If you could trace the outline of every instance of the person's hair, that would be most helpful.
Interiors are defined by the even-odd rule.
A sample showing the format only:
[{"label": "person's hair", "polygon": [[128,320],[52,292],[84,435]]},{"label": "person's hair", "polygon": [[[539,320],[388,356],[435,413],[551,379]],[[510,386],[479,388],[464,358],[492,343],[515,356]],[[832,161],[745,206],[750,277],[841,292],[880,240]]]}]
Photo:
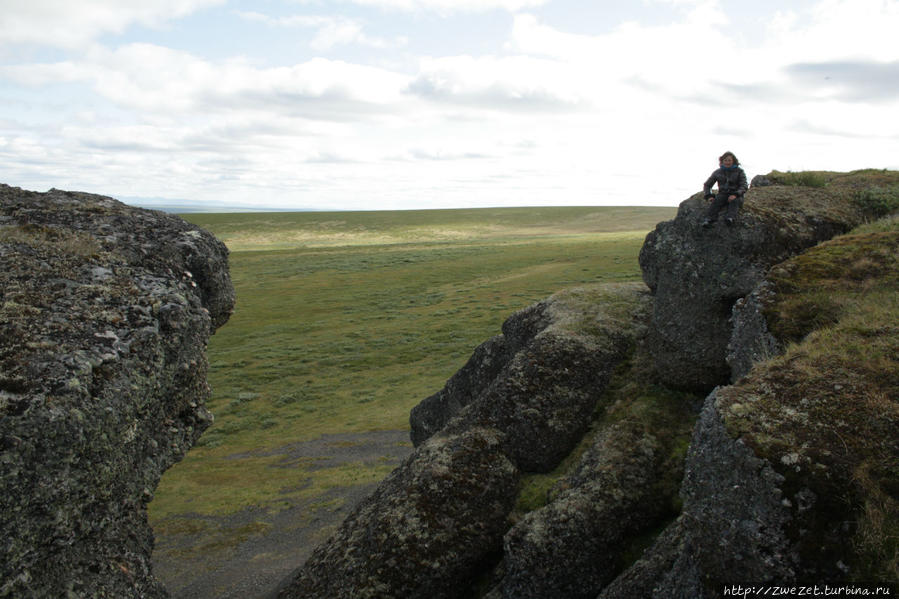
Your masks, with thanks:
[{"label": "person's hair", "polygon": [[733,165],[735,166],[739,166],[739,161],[733,152],[727,151],[719,157],[719,164],[723,162],[724,159],[728,156],[730,156],[733,160]]}]

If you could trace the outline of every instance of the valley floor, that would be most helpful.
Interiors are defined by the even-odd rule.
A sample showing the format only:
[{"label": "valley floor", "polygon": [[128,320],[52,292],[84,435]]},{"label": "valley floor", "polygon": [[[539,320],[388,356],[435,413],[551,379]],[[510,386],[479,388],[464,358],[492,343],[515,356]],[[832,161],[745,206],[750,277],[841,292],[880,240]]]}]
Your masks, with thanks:
[{"label": "valley floor", "polygon": [[[377,486],[377,482],[352,486],[335,487],[322,495],[293,501],[290,507],[274,513],[266,509],[248,508],[229,516],[198,516],[180,531],[158,536],[153,568],[174,599],[254,599],[268,596],[294,570],[303,564],[316,545],[333,531],[353,508]],[[332,468],[350,464],[375,464],[397,466],[412,450],[408,430],[328,435],[317,440],[290,445],[275,450],[287,467],[298,461],[320,463],[322,467]],[[197,551],[197,542],[206,544],[203,551]]]}]

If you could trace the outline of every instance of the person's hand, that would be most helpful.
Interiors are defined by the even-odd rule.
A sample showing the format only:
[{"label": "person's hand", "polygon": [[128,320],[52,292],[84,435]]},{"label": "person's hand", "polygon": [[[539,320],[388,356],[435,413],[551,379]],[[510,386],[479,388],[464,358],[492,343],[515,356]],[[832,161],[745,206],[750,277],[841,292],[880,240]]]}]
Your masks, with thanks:
[{"label": "person's hand", "polygon": [[730,202],[736,199],[736,197],[735,195],[731,195],[728,197],[728,201]]}]

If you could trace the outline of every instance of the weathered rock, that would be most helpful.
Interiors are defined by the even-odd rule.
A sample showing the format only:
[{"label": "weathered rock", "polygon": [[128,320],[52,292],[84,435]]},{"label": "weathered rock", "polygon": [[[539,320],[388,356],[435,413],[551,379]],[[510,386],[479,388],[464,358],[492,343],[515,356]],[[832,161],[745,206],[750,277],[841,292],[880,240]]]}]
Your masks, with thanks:
[{"label": "weathered rock", "polygon": [[763,311],[772,294],[771,286],[764,279],[749,295],[736,301],[733,308],[731,337],[727,346],[726,361],[731,370],[731,381],[735,381],[749,373],[753,365],[780,354],[783,350],[783,343],[770,333]]},{"label": "weathered rock", "polygon": [[701,227],[707,205],[699,193],[682,203],[674,220],[661,223],[647,237],[640,254],[640,263],[645,281],[655,296],[650,338],[658,373],[664,383],[672,387],[706,392],[716,385],[730,381],[730,369],[726,361],[727,345],[731,335],[731,314],[734,303],[754,289],[769,268],[804,249],[844,232],[863,221],[864,214],[860,208],[833,189],[799,188],[774,185],[749,190],[741,214],[731,227],[720,221],[708,229]]},{"label": "weathered rock", "polygon": [[210,235],[173,216],[132,208],[106,197],[52,190],[45,195],[0,185],[0,531],[0,596],[43,597],[164,597],[167,593],[151,574],[150,559],[153,539],[145,511],[163,471],[181,458],[212,420],[203,403],[208,396],[205,350],[209,334],[228,319],[234,302],[225,247]]},{"label": "weathered rock", "polygon": [[348,516],[335,535],[315,551],[295,578],[278,591],[279,598],[328,599],[397,598],[402,597],[435,599],[472,596],[472,580],[492,566],[500,549],[507,516],[514,502],[519,472],[500,450],[502,439],[494,430],[474,428],[457,435],[437,434],[422,445]]},{"label": "weathered rock", "polygon": [[610,599],[638,597],[699,599],[721,596],[725,585],[738,581],[789,585],[795,578],[785,527],[790,518],[782,488],[783,478],[763,459],[756,456],[752,450],[728,434],[715,406],[716,394],[712,393],[707,399],[688,454],[682,494],[684,502],[682,514],[664,532],[640,559],[601,593],[600,599]]},{"label": "weathered rock", "polygon": [[899,282],[899,235],[895,219],[824,242],[772,267],[761,284],[734,308],[734,332],[729,345],[729,361],[734,368],[735,384],[716,388],[707,400],[692,442],[683,485],[684,511],[641,558],[606,588],[600,597],[721,597],[727,584],[786,585],[825,581],[833,586],[853,581],[895,581],[897,574],[895,543],[886,533],[899,523],[899,502],[895,500],[899,469],[899,343],[895,328]]},{"label": "weathered rock", "polygon": [[640,533],[668,512],[670,506],[658,486],[666,456],[665,449],[656,437],[626,423],[621,423],[608,428],[584,456],[575,472],[560,484],[565,490],[547,506],[529,513],[506,534],[504,541],[505,573],[502,582],[503,596],[509,599],[593,598],[619,572],[620,550],[629,538]]},{"label": "weathered rock", "polygon": [[[427,400],[427,410],[414,410],[412,419],[413,439],[422,439],[435,422],[447,421],[445,430],[458,432],[474,426],[493,428],[503,432],[508,445],[505,451],[522,471],[545,472],[554,468],[582,437],[589,423],[589,418],[605,388],[614,367],[633,345],[640,326],[638,314],[647,307],[647,299],[640,287],[605,288],[605,301],[586,303],[577,298],[578,290],[555,296],[515,314],[503,324],[503,338],[494,338],[477,350],[475,356],[487,356],[491,360],[489,368],[470,362],[464,370],[464,380],[477,381],[478,387],[457,384],[462,376],[453,377],[444,390]],[[425,421],[423,414],[441,414]]]},{"label": "weathered rock", "polygon": [[770,178],[765,175],[758,174],[754,176],[750,182],[750,186],[754,188],[757,187],[763,187],[773,185],[774,183]]},{"label": "weathered rock", "polygon": [[412,409],[410,415],[411,431],[410,436],[414,446],[418,446],[444,427],[454,415],[480,394],[498,375],[507,364],[511,353],[506,337],[502,335],[497,335],[476,348],[473,354],[466,364],[448,380],[444,388],[422,401]]}]

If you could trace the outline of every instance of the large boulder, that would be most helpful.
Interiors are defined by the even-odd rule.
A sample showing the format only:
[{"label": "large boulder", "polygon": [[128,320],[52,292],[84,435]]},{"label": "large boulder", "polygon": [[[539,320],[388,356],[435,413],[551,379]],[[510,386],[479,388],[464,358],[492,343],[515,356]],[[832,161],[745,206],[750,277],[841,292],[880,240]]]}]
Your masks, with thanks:
[{"label": "large boulder", "polygon": [[235,300],[228,272],[226,248],[211,235],[173,216],[129,207],[107,197],[53,190],[39,194],[0,184],[0,531],[0,596],[33,597],[163,597],[168,595],[151,573],[152,536],[145,511],[163,472],[183,456],[213,419],[203,405],[209,394],[205,352],[208,336],[228,319]]},{"label": "large boulder", "polygon": [[655,296],[650,334],[650,342],[659,375],[665,384],[676,388],[707,392],[716,385],[730,382],[731,370],[727,363],[727,346],[731,336],[731,315],[734,304],[753,290],[762,280],[770,267],[805,249],[850,229],[863,221],[866,215],[862,207],[848,200],[845,188],[834,182],[831,186],[818,188],[772,185],[749,189],[740,215],[731,227],[720,221],[708,229],[701,226],[708,206],[700,193],[681,203],[675,220],[660,223],[647,237],[639,258],[645,281]]},{"label": "large boulder", "polygon": [[502,338],[495,338],[479,349],[460,374],[413,415],[413,437],[419,443],[414,453],[347,518],[338,532],[317,549],[304,566],[282,586],[279,598],[300,597],[470,597],[476,579],[487,575],[502,555],[503,537],[509,527],[521,471],[550,471],[581,439],[616,364],[631,351],[645,324],[649,297],[641,283],[568,290],[518,313],[505,322]]},{"label": "large boulder", "polygon": [[471,597],[473,581],[488,568],[499,552],[508,514],[514,502],[519,472],[500,450],[502,438],[494,429],[472,429],[457,435],[435,435],[423,444],[348,516],[334,536],[315,550],[299,573],[278,591],[278,598],[339,599],[418,597],[435,599]]},{"label": "large boulder", "polygon": [[[632,348],[643,324],[639,317],[648,308],[648,297],[641,285],[606,286],[600,291],[581,288],[558,294],[515,314],[504,323],[502,336],[491,340],[477,349],[471,361],[437,394],[427,399],[411,412],[412,440],[426,439],[426,432],[444,421],[444,430],[459,431],[475,426],[494,428],[504,433],[506,451],[518,468],[530,472],[545,472],[553,469],[581,438],[590,422],[590,416],[607,385],[613,369]],[[477,358],[490,360],[486,365]]]},{"label": "large boulder", "polygon": [[574,599],[592,599],[619,572],[621,547],[631,538],[647,530],[671,509],[668,498],[659,488],[659,482],[664,479],[663,468],[672,465],[666,460],[667,452],[656,436],[625,421],[609,427],[601,432],[574,472],[560,482],[558,495],[546,506],[529,513],[508,532],[504,539],[505,570],[501,585],[502,596],[511,599],[551,599],[559,597]]}]

